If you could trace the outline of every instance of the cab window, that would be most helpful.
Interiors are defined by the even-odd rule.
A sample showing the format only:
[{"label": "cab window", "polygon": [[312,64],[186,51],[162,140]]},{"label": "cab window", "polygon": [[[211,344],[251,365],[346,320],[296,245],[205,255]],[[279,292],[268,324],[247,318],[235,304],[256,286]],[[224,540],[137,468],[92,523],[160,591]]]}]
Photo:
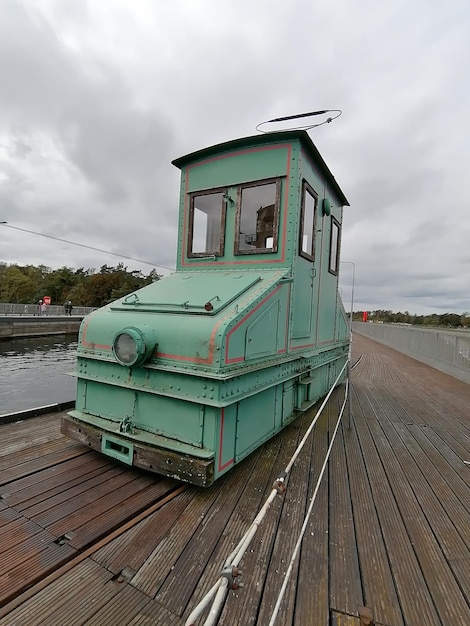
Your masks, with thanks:
[{"label": "cab window", "polygon": [[234,250],[236,255],[245,254],[270,253],[277,252],[278,240],[279,207],[280,193],[280,179],[271,179],[263,181],[240,186],[238,192],[236,227],[236,234]]},{"label": "cab window", "polygon": [[315,257],[315,228],[318,197],[305,180],[303,186],[303,190],[301,210],[301,222],[299,246],[299,252],[301,256],[309,260],[313,261]]},{"label": "cab window", "polygon": [[188,257],[198,257],[210,255],[221,256],[224,252],[224,236],[225,210],[226,204],[224,200],[226,193],[226,189],[219,189],[205,192],[199,192],[190,194],[190,202],[188,244]]},{"label": "cab window", "polygon": [[332,216],[331,217],[330,247],[329,266],[329,272],[337,276],[339,269],[340,238],[340,225],[338,221]]}]

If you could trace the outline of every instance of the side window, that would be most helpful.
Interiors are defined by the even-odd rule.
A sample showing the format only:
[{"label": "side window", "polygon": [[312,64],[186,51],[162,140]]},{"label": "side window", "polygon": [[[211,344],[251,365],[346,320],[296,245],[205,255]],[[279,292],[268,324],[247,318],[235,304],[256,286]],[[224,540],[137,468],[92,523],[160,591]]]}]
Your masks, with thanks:
[{"label": "side window", "polygon": [[304,180],[303,189],[301,211],[301,222],[299,246],[299,254],[303,257],[313,261],[315,256],[315,227],[317,207],[318,198],[312,188]]},{"label": "side window", "polygon": [[239,186],[236,225],[236,236],[234,250],[235,254],[271,253],[277,251],[278,241],[279,208],[280,190],[280,180],[276,179]]},{"label": "side window", "polygon": [[225,213],[226,203],[224,202],[225,190],[198,192],[190,195],[189,231],[188,234],[188,257],[196,257],[210,255],[223,255],[224,247],[224,235]]},{"label": "side window", "polygon": [[329,271],[333,274],[337,275],[339,268],[340,237],[340,224],[332,215],[331,220],[330,249],[329,266]]}]

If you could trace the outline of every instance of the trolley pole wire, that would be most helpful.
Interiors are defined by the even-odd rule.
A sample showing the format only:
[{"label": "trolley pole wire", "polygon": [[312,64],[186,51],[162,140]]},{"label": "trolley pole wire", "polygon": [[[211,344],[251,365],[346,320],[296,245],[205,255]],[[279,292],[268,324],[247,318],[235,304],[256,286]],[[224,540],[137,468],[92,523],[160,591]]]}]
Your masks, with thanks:
[{"label": "trolley pole wire", "polygon": [[[265,503],[241,540],[225,561],[219,580],[211,588],[187,618],[184,626],[195,626],[197,620],[212,600],[212,606],[203,626],[214,626],[217,622],[228,592],[230,588],[237,589],[240,585],[236,579],[239,574],[238,566],[250,544],[276,495],[285,493],[286,487],[286,480],[293,465],[303,448],[341,377],[346,369],[349,373],[350,352],[345,363],[318,410],[306,432],[286,467],[274,482],[273,488]],[[302,534],[295,549],[288,572],[290,575],[307,523],[314,502],[319,489],[320,482],[323,476],[344,409],[347,400],[349,396],[348,391],[349,381],[347,379],[346,394],[337,424],[312,498],[307,516],[302,529]],[[285,590],[285,587],[277,601],[280,606]],[[270,626],[274,623],[279,606],[271,619]],[[288,578],[284,582],[283,587],[287,586]]]}]

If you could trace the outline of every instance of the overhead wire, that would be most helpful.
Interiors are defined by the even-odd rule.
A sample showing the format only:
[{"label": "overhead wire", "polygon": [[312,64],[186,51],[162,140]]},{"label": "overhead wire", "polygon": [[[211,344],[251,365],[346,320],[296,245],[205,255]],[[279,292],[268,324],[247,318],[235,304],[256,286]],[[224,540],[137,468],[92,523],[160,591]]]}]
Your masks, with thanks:
[{"label": "overhead wire", "polygon": [[140,259],[119,253],[113,252],[89,245],[62,238],[56,236],[27,229],[12,225],[6,222],[0,222],[1,225],[6,227],[12,229],[43,237],[76,246],[107,254],[118,257],[159,268],[168,270],[173,272],[176,268],[171,268],[160,264]]}]

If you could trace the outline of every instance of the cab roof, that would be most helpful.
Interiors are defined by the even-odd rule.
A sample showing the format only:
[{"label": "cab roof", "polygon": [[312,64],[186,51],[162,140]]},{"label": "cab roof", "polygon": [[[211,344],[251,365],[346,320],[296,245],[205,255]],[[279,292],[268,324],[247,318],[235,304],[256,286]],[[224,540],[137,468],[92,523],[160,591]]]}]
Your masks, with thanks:
[{"label": "cab roof", "polygon": [[213,157],[218,154],[233,150],[238,150],[258,145],[264,145],[272,143],[295,141],[300,141],[302,146],[312,159],[319,169],[340,200],[343,206],[350,206],[348,201],[315,145],[306,131],[302,130],[290,130],[261,134],[237,139],[217,144],[201,149],[178,158],[172,161],[172,164],[181,169],[197,161]]}]

